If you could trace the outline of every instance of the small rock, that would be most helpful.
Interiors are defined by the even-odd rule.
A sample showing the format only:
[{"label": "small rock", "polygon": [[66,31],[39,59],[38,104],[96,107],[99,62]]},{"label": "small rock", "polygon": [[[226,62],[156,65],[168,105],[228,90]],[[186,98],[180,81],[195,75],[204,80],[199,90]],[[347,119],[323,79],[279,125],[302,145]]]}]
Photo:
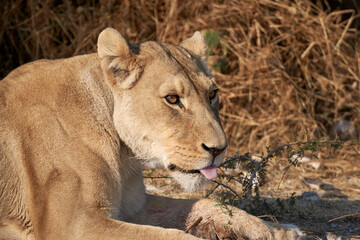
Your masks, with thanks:
[{"label": "small rock", "polygon": [[292,185],[294,182],[294,180],[290,179],[289,179],[285,182],[289,185]]},{"label": "small rock", "polygon": [[302,162],[309,162],[311,159],[309,157],[303,156],[300,161],[300,162],[304,163]]},{"label": "small rock", "polygon": [[305,192],[303,193],[299,196],[297,198],[298,200],[309,201],[316,201],[321,199],[317,193],[315,192]]},{"label": "small rock", "polygon": [[302,180],[308,187],[316,189],[320,189],[320,187],[323,183],[322,180],[318,179],[310,178],[304,178],[306,177],[302,178]]},{"label": "small rock", "polygon": [[332,198],[336,198],[347,199],[348,197],[347,195],[340,193],[342,192],[337,191],[334,191],[330,192],[320,192],[319,195],[321,198],[325,198],[329,199]]},{"label": "small rock", "polygon": [[252,155],[251,158],[256,161],[258,161],[258,162],[262,160],[262,158],[261,157],[256,155]]},{"label": "small rock", "polygon": [[335,234],[331,233],[327,233],[326,238],[326,240],[341,240],[344,239],[340,236],[336,236]]},{"label": "small rock", "polygon": [[295,154],[292,156],[292,160],[296,160],[301,163],[309,162],[311,160],[310,158],[305,156],[301,157],[297,154]]},{"label": "small rock", "polygon": [[320,189],[325,190],[335,190],[335,187],[333,185],[325,183],[323,183],[320,185]]},{"label": "small rock", "polygon": [[344,141],[354,139],[358,139],[357,130],[353,123],[351,121],[347,120],[339,120],[341,121],[337,121],[332,127],[330,131],[330,135],[333,139],[337,137],[339,137],[340,140]]},{"label": "small rock", "polygon": [[309,162],[308,164],[316,170],[316,171],[324,168],[324,165],[320,162]]}]

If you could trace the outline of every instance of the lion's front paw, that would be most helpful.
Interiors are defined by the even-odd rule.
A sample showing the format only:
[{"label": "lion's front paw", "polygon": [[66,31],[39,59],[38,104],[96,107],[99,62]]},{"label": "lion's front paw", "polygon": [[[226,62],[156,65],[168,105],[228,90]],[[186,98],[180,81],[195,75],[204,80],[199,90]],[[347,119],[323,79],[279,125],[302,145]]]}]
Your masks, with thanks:
[{"label": "lion's front paw", "polygon": [[187,223],[190,232],[195,235],[204,238],[211,238],[216,235],[221,238],[240,239],[301,239],[302,233],[296,228],[292,228],[286,225],[267,223],[256,217],[246,213],[246,212],[233,207],[216,206],[215,202],[208,200],[202,200],[195,204],[189,217]]},{"label": "lion's front paw", "polygon": [[226,215],[221,212],[217,212],[213,215],[205,215],[197,220],[198,224],[197,224],[189,231],[195,235],[204,238],[217,239],[213,236],[217,236],[222,239],[226,238],[233,239],[273,239],[273,234],[270,227],[265,224],[259,219],[253,216],[246,214],[246,217],[243,213],[239,216],[232,216]]}]

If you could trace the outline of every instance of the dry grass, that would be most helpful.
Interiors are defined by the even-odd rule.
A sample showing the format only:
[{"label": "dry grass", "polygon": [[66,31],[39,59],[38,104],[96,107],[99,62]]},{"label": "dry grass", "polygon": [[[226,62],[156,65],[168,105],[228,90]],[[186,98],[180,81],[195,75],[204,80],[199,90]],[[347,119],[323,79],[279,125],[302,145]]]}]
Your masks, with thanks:
[{"label": "dry grass", "polygon": [[[225,92],[223,114],[226,123],[225,127],[232,141],[238,146],[246,146],[248,150],[258,150],[270,145],[277,145],[291,140],[298,133],[306,130],[311,137],[325,137],[333,123],[340,119],[359,120],[359,85],[358,52],[355,45],[358,32],[348,28],[350,22],[339,22],[341,13],[335,13],[328,14],[321,12],[308,2],[302,0],[292,4],[287,1],[251,1],[251,4],[245,3],[233,12],[231,19],[239,22],[232,27],[225,29],[224,40],[236,57],[234,74],[220,76],[219,82]],[[240,20],[235,20],[235,15],[241,16]]]},{"label": "dry grass", "polygon": [[[271,0],[216,1],[212,0],[194,1],[172,1],[168,0],[144,1],[98,1],[90,0],[76,1],[55,1],[45,0],[39,1],[14,0],[1,2],[2,18],[0,32],[1,69],[0,74],[3,76],[20,64],[39,58],[60,58],[95,51],[97,36],[107,25],[118,29],[131,41],[157,40],[178,43],[183,39],[192,35],[195,30],[212,30],[218,32],[221,37],[219,46],[213,46],[209,65],[216,64],[221,57],[226,61],[222,71],[215,71],[216,80],[222,91],[222,105],[221,113],[226,131],[234,150],[263,152],[266,146],[289,142],[297,133],[307,130],[310,137],[325,137],[334,123],[341,119],[350,119],[359,129],[360,90],[359,68],[360,64],[358,41],[358,31],[350,28],[351,22],[357,17],[352,10],[340,12],[324,12],[309,1]],[[350,20],[342,22],[340,17],[345,13],[352,13]]]}]

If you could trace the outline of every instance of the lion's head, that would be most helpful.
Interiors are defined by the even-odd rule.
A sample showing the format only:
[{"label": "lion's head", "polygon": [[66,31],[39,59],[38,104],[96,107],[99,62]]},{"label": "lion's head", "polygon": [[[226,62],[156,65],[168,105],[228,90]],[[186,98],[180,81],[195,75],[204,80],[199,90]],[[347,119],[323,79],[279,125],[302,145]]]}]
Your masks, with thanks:
[{"label": "lion's head", "polygon": [[165,166],[171,173],[186,189],[190,190],[202,184],[207,179],[216,178],[216,168],[221,162],[224,157],[227,140],[219,119],[218,110],[219,98],[217,92],[218,88],[212,79],[212,74],[205,63],[208,51],[207,45],[201,33],[197,32],[190,38],[183,41],[180,45],[164,44],[150,41],[131,45],[116,30],[108,28],[101,33],[98,40],[98,53],[101,59],[101,65],[114,96],[114,123],[119,135],[122,140],[134,153],[139,158],[156,160]]}]

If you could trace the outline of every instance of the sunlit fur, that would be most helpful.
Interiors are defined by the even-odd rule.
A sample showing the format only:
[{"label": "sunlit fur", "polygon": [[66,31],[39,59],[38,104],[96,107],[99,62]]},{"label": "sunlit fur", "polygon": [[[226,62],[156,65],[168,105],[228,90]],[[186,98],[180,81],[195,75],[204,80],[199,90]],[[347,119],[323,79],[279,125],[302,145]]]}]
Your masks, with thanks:
[{"label": "sunlit fur", "polygon": [[[203,184],[205,178],[198,173],[179,173],[176,169],[195,171],[211,165],[218,166],[224,155],[224,151],[215,158],[207,149],[225,149],[227,142],[218,115],[218,97],[210,100],[207,94],[217,88],[205,63],[207,52],[206,41],[199,32],[182,42],[179,46],[152,42],[130,45],[115,29],[105,29],[98,38],[98,53],[57,60],[39,60],[19,67],[0,82],[0,239],[5,240],[114,239],[158,239],[166,240],[195,239],[196,237],[174,228],[185,230],[191,223],[187,221],[206,213],[205,225],[210,219],[220,230],[227,222],[227,215],[220,215],[215,203],[210,201],[178,200],[146,195],[141,166],[148,160],[155,160],[167,168],[173,165],[178,167],[169,171],[186,189],[191,190]],[[231,231],[248,239],[272,239],[273,230],[259,219],[239,210],[234,210],[236,222],[231,225]],[[165,95],[178,95],[182,105],[171,105],[165,100]],[[209,238],[206,227],[193,234]]]}]

